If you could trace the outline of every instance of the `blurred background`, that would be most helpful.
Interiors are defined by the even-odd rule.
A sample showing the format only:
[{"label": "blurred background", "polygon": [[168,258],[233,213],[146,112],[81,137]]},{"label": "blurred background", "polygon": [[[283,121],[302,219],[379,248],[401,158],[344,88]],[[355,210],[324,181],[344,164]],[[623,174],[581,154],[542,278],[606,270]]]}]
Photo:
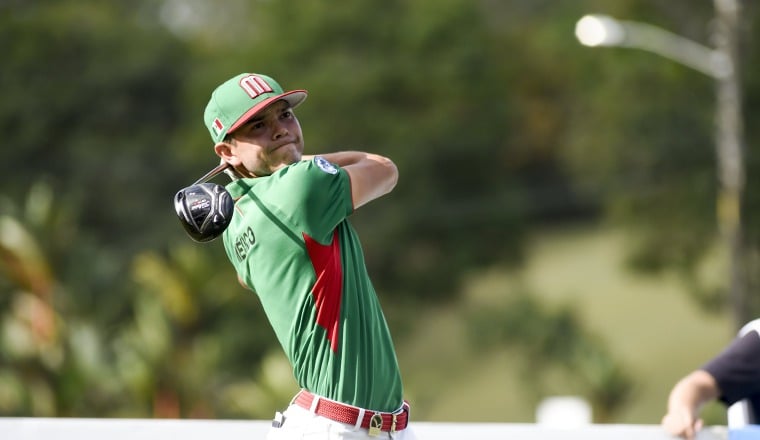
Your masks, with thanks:
[{"label": "blurred background", "polygon": [[[400,168],[400,181],[394,193],[363,208],[352,217],[365,246],[368,264],[394,336],[407,393],[418,421],[533,422],[536,405],[549,396],[578,395],[592,405],[594,423],[659,423],[671,385],[722,349],[745,321],[760,315],[760,238],[758,160],[754,153],[760,98],[757,3],[726,0],[460,0],[372,1],[184,0],[78,1],[0,0],[0,126],[3,131],[0,190],[0,416],[266,419],[289,402],[297,386],[255,296],[238,286],[220,241],[196,244],[183,232],[171,206],[174,194],[218,163],[201,116],[213,87],[239,72],[271,74],[287,88],[307,88],[311,96],[298,110],[309,154],[356,148],[390,156]],[[580,33],[588,47],[576,35],[577,22],[588,13],[617,18],[607,41],[598,21]],[[725,424],[725,409],[714,405],[706,410],[708,423]],[[635,40],[636,29],[651,37],[653,27],[669,38]],[[677,58],[693,53],[702,61],[695,66]]]}]

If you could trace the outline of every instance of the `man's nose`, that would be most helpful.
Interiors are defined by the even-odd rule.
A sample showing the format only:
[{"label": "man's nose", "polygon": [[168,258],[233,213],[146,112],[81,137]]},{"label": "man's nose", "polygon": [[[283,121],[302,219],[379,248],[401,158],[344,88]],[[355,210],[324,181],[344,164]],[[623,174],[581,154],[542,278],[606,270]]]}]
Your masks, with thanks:
[{"label": "man's nose", "polygon": [[288,131],[285,125],[279,122],[275,122],[273,128],[273,135],[274,139],[278,139],[288,134]]}]

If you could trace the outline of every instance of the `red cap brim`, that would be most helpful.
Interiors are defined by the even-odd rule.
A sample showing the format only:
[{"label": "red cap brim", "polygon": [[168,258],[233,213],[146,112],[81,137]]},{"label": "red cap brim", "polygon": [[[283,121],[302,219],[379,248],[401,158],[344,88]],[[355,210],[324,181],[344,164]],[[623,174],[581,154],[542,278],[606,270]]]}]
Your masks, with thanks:
[{"label": "red cap brim", "polygon": [[268,98],[254,106],[245,113],[236,121],[232,125],[228,130],[227,133],[231,133],[247,122],[251,118],[271,104],[280,100],[285,100],[290,104],[291,108],[294,108],[301,104],[307,97],[307,90],[294,90]]}]

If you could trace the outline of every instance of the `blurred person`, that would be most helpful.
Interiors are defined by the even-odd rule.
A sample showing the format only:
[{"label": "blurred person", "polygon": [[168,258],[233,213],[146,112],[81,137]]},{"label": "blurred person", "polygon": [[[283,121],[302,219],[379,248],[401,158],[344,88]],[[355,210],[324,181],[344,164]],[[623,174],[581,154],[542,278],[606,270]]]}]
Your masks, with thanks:
[{"label": "blurred person", "polygon": [[[235,202],[235,214],[223,235],[224,247],[242,285],[256,293],[294,372],[294,376],[301,389],[283,412],[276,412],[267,439],[336,438],[354,439],[373,438],[414,439],[414,435],[408,427],[409,405],[403,398],[403,387],[394,346],[381,306],[369,276],[359,238],[348,218],[355,210],[393,190],[399,177],[397,167],[390,159],[373,153],[350,151],[305,155],[302,131],[293,109],[307,98],[306,90],[285,91],[272,77],[244,72],[222,83],[213,91],[203,117],[213,141],[215,154],[232,167],[233,182],[226,186]],[[354,110],[344,109],[348,116]]]},{"label": "blurred person", "polygon": [[752,418],[757,419],[760,406],[760,318],[745,325],[734,340],[718,354],[702,366],[679,380],[670,391],[667,404],[667,412],[661,422],[662,426],[669,434],[687,439],[693,439],[704,423],[700,416],[701,409],[708,402],[719,401],[728,407],[737,402],[746,400],[749,406]]}]

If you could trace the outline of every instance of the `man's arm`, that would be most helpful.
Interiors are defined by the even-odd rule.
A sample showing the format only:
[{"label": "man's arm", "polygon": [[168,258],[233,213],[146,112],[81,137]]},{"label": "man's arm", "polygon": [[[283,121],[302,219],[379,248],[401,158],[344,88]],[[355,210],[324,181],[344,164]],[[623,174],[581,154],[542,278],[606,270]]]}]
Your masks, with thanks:
[{"label": "man's arm", "polygon": [[720,391],[714,378],[704,370],[696,370],[677,382],[669,394],[667,412],[662,421],[662,426],[669,434],[687,439],[694,439],[698,430],[702,429],[703,422],[699,415],[701,409],[704,404],[715,399],[720,395]]},{"label": "man's arm", "polygon": [[[367,203],[388,193],[395,187],[398,179],[398,170],[396,166],[389,158],[375,154],[355,151],[340,152],[321,154],[326,160],[339,166],[347,171],[351,181],[352,201],[354,210]],[[313,159],[314,155],[304,155],[302,159],[309,160]]]}]

